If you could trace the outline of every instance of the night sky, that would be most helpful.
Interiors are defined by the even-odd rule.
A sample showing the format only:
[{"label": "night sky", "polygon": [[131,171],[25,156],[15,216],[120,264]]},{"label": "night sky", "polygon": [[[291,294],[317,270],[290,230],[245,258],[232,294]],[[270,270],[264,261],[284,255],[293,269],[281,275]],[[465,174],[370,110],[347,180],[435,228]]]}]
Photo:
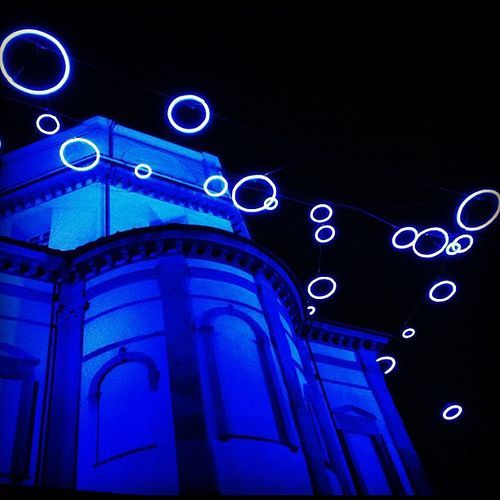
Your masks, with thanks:
[{"label": "night sky", "polygon": [[[32,27],[48,31],[64,43],[73,61],[70,81],[59,93],[39,98],[17,92],[0,79],[0,135],[3,153],[41,138],[34,125],[40,106],[56,112],[65,128],[99,113],[121,124],[188,147],[218,155],[232,184],[244,175],[277,171],[269,176],[278,184],[279,209],[245,217],[253,239],[286,262],[304,285],[320,272],[334,277],[339,285],[333,298],[318,304],[318,317],[392,333],[395,337],[386,351],[398,359],[398,367],[386,380],[436,493],[470,493],[493,490],[493,467],[498,451],[493,434],[498,396],[497,359],[498,223],[475,233],[473,249],[459,256],[418,259],[411,250],[395,251],[390,242],[395,226],[441,227],[461,235],[454,216],[459,203],[469,194],[481,188],[499,189],[498,164],[498,80],[499,15],[494,9],[317,10],[293,9],[246,10],[110,9],[38,10],[25,7],[0,15],[0,39],[17,28]],[[205,132],[191,137],[174,132],[164,121],[165,108],[171,98],[188,92],[205,96],[214,115]],[[308,218],[311,206],[322,201],[332,203],[337,237],[320,251],[313,239],[315,227]],[[427,290],[439,279],[455,280],[459,291],[449,302],[435,304],[426,299]],[[60,64],[49,52],[35,54],[24,48],[24,56],[33,61],[21,76],[40,78],[39,66]],[[496,207],[486,198],[469,212],[469,222],[486,220]],[[463,405],[464,414],[452,423],[441,420],[440,412],[449,401]],[[399,338],[405,323],[418,331],[411,340]]]}]

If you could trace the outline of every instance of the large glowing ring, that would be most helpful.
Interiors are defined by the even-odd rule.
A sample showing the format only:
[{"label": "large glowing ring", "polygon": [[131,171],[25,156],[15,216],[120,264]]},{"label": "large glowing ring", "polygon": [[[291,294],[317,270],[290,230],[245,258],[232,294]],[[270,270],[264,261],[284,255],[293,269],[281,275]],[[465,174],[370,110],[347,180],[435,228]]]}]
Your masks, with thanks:
[{"label": "large glowing ring", "polygon": [[[327,221],[331,218],[333,214],[333,210],[329,205],[325,204],[318,204],[311,209],[310,214],[310,219],[314,222],[318,223],[322,223]],[[324,208],[327,210],[328,214],[325,218],[319,219],[314,216],[315,213],[317,209],[322,209],[320,208]]]},{"label": "large glowing ring", "polygon": [[[208,124],[210,117],[210,111],[208,106],[204,99],[198,96],[194,95],[184,95],[175,98],[168,107],[167,112],[167,117],[169,121],[173,128],[180,132],[188,134],[196,133],[202,130]],[[186,128],[181,126],[176,123],[173,117],[173,110],[177,104],[186,100],[190,100],[195,101],[201,104],[205,112],[205,117],[201,123],[197,127],[191,128]]]},{"label": "large glowing ring", "polygon": [[[240,210],[250,213],[255,213],[260,212],[264,210],[273,210],[277,207],[278,201],[276,197],[277,193],[277,189],[273,181],[264,175],[259,174],[255,174],[244,177],[237,182],[234,186],[232,192],[232,200],[234,205]],[[245,182],[256,179],[263,180],[271,186],[273,193],[270,197],[266,198],[262,207],[254,208],[247,208],[242,206],[237,202],[236,197],[236,193],[239,187],[241,187]]]},{"label": "large glowing ring", "polygon": [[[66,82],[69,76],[70,70],[70,63],[68,55],[61,43],[54,37],[42,31],[34,29],[23,29],[14,32],[7,36],[3,41],[0,47],[0,69],[3,75],[12,86],[21,91],[33,95],[45,95],[53,93],[60,89]],[[47,89],[36,90],[25,87],[17,83],[8,73],[5,66],[4,56],[7,45],[14,39],[23,35],[35,35],[46,39],[53,43],[59,50],[63,58],[65,67],[63,75],[59,82],[55,85]]]},{"label": "large glowing ring", "polygon": [[310,316],[314,315],[316,311],[316,307],[314,306],[307,306],[307,308],[309,316]]},{"label": "large glowing ring", "polygon": [[[329,225],[321,225],[315,232],[315,238],[317,242],[322,243],[327,243],[332,240],[335,236],[335,230],[333,226]],[[326,230],[330,231],[330,235],[326,238],[320,238],[320,232],[322,231],[326,231]]]},{"label": "large glowing ring", "polygon": [[[212,175],[206,179],[203,185],[203,188],[206,194],[212,197],[219,197],[223,195],[227,192],[228,188],[228,183],[226,179],[221,175]],[[223,186],[222,190],[218,192],[215,192],[208,189],[208,184],[214,180],[218,180],[222,182]]]},{"label": "large glowing ring", "polygon": [[414,336],[416,332],[414,328],[406,328],[402,333],[402,337],[406,339],[410,338]]},{"label": "large glowing ring", "polygon": [[[474,241],[472,236],[468,234],[463,234],[454,239],[446,248],[446,253],[449,255],[453,255],[467,252],[472,246]],[[467,239],[469,243],[463,248],[459,242],[463,239]]]},{"label": "large glowing ring", "polygon": [[[500,195],[497,191],[490,189],[484,189],[473,193],[466,198],[460,205],[457,211],[456,220],[459,226],[468,231],[477,231],[483,229],[494,221],[500,212]],[[496,210],[492,217],[483,224],[478,226],[467,226],[462,222],[461,218],[462,212],[466,204],[471,200],[477,196],[483,194],[491,194],[496,196],[498,205]]]},{"label": "large glowing ring", "polygon": [[376,362],[387,361],[391,362],[390,363],[389,367],[383,372],[384,374],[385,375],[389,373],[394,369],[396,365],[396,361],[393,357],[389,356],[383,356],[376,359]]},{"label": "large glowing ring", "polygon": [[[446,280],[437,283],[430,289],[429,293],[429,297],[432,301],[437,302],[444,302],[450,299],[456,292],[457,288],[455,284],[452,281]],[[451,286],[451,291],[449,295],[445,297],[441,298],[436,298],[434,295],[434,291],[438,288],[445,285],[447,285]]]},{"label": "large glowing ring", "polygon": [[[152,168],[149,165],[141,163],[143,164],[139,164],[135,167],[134,172],[135,176],[139,178],[140,179],[145,179],[149,178],[152,174],[153,172]],[[144,173],[140,173],[142,169],[143,170],[147,171]]]},{"label": "large glowing ring", "polygon": [[[69,139],[62,144],[59,151],[59,155],[61,160],[63,164],[72,169],[78,171],[87,171],[92,169],[99,163],[100,159],[100,152],[97,146],[91,141],[87,139],[83,138],[73,138]],[[66,147],[73,143],[83,143],[88,145],[94,150],[96,157],[94,161],[90,165],[83,167],[78,167],[68,162],[65,157],[64,154]]]},{"label": "large glowing ring", "polygon": [[[43,114],[39,115],[36,121],[36,126],[39,131],[44,134],[48,135],[52,135],[56,133],[60,130],[60,123],[56,116],[55,116],[51,114]],[[41,125],[41,120],[49,118],[53,120],[55,124],[55,125],[54,129],[50,130],[43,129]]]},{"label": "large glowing ring", "polygon": [[[462,414],[463,410],[463,408],[459,405],[453,404],[444,409],[442,413],[442,418],[449,421],[449,420],[453,420],[457,418]],[[450,412],[456,412],[451,415],[450,416]]]},{"label": "large glowing ring", "polygon": [[[443,229],[438,227],[430,227],[432,228],[425,229],[418,233],[415,239],[412,244],[413,252],[418,256],[424,258],[431,258],[436,256],[445,250],[448,245],[449,241],[449,236],[447,232]],[[428,254],[424,254],[418,251],[416,247],[417,242],[420,237],[429,232],[439,232],[444,235],[445,241],[441,248],[435,252]]]},{"label": "large glowing ring", "polygon": [[[330,277],[326,276],[321,276],[312,280],[309,284],[307,288],[308,293],[311,298],[318,300],[323,300],[328,298],[332,295],[333,295],[336,290],[337,285],[334,279]],[[321,295],[317,295],[312,292],[312,286],[317,282],[322,280],[325,280],[330,282],[332,286],[332,288],[327,294]]]},{"label": "large glowing ring", "polygon": [[[403,227],[397,230],[394,234],[392,238],[392,244],[395,248],[400,249],[405,249],[411,247],[414,243],[415,242],[418,235],[418,232],[416,228],[409,226],[405,227]],[[409,243],[403,244],[399,244],[396,242],[397,238],[401,233],[406,232],[406,231],[410,231],[412,232],[414,237],[413,238]]]}]

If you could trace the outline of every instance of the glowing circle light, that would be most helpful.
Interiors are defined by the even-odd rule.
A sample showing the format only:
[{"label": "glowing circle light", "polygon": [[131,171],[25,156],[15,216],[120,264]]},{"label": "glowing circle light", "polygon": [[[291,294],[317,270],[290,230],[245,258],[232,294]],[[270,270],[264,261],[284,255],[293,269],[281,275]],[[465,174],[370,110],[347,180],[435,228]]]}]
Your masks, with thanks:
[{"label": "glowing circle light", "polygon": [[[414,243],[415,242],[418,235],[418,232],[416,228],[409,226],[405,227],[403,227],[397,230],[394,234],[392,238],[392,244],[395,248],[400,249],[405,249],[411,247]],[[409,231],[413,233],[413,238],[410,242],[403,244],[397,243],[397,239],[399,235],[403,233]]]},{"label": "glowing circle light", "polygon": [[389,374],[394,369],[396,365],[396,359],[390,356],[382,356],[376,359],[376,363],[388,361],[390,364],[388,368],[383,372],[385,376],[386,375]]},{"label": "glowing circle light", "polygon": [[[61,43],[54,37],[42,31],[34,29],[21,29],[10,34],[5,38],[0,46],[0,70],[10,85],[23,92],[33,95],[47,95],[55,92],[61,88],[67,81],[70,73],[70,63],[68,55]],[[23,36],[24,35],[34,35],[48,40],[55,45],[61,54],[64,62],[64,70],[63,75],[57,84],[46,89],[32,89],[19,84],[15,80],[7,71],[5,63],[5,52],[8,44],[18,37]]]},{"label": "glowing circle light", "polygon": [[[149,165],[145,164],[139,164],[135,167],[134,172],[135,176],[139,178],[140,179],[146,179],[150,177],[152,175],[153,171],[151,167]],[[143,174],[142,171],[146,171]]]},{"label": "glowing circle light", "polygon": [[[233,188],[231,197],[234,205],[240,210],[249,213],[257,213],[266,210],[272,211],[278,206],[277,191],[276,185],[267,176],[259,174],[255,174],[244,177],[235,184]],[[237,202],[236,195],[238,189],[245,183],[252,180],[260,180],[264,181],[270,185],[272,189],[273,194],[264,201],[263,206],[256,208],[248,208],[244,207]]]},{"label": "glowing circle light", "polygon": [[307,308],[309,316],[311,316],[315,314],[316,310],[315,306],[308,306]]},{"label": "glowing circle light", "polygon": [[[330,225],[322,225],[316,230],[315,235],[315,240],[320,243],[327,243],[332,240],[335,236],[336,233],[334,227]],[[320,238],[320,234],[323,230],[323,232],[328,231],[329,235],[325,238]]]},{"label": "glowing circle light", "polygon": [[[418,233],[415,239],[412,244],[413,252],[418,256],[422,258],[431,258],[436,256],[443,252],[448,245],[449,241],[449,236],[447,232],[443,229],[438,227],[431,227],[422,231]],[[444,243],[437,251],[427,254],[422,253],[417,250],[417,243],[419,238],[429,232],[437,232],[441,233],[444,237]]]},{"label": "glowing circle light", "polygon": [[[454,239],[446,248],[446,253],[449,255],[454,255],[464,253],[468,251],[472,246],[474,241],[472,236],[468,234],[463,234]],[[463,238],[468,241],[467,245],[463,247],[460,242]]]},{"label": "glowing circle light", "polygon": [[[219,197],[225,194],[228,190],[228,183],[226,179],[221,175],[212,175],[206,179],[203,185],[203,188],[206,194],[212,197]],[[207,187],[210,183],[217,180],[222,182],[222,190],[216,192],[212,191]]]},{"label": "glowing circle light", "polygon": [[[62,144],[59,151],[59,155],[61,160],[64,165],[74,170],[79,171],[87,171],[92,169],[99,163],[100,159],[100,152],[97,146],[91,141],[87,139],[83,138],[73,138],[69,139]],[[76,143],[81,143],[90,146],[93,150],[96,156],[94,160],[90,165],[82,167],[76,166],[68,162],[65,157],[65,152],[67,147],[71,144],[75,144]]]},{"label": "glowing circle light", "polygon": [[416,332],[414,328],[406,328],[402,333],[402,337],[406,339],[408,339],[414,336]]},{"label": "glowing circle light", "polygon": [[447,406],[443,411],[442,414],[442,418],[449,421],[457,418],[462,414],[463,410],[463,408],[459,405],[455,404]]},{"label": "glowing circle light", "polygon": [[[210,119],[210,110],[205,100],[198,96],[194,95],[182,95],[172,100],[168,107],[167,112],[167,117],[169,122],[173,128],[182,133],[189,134],[193,134],[198,132],[205,128],[208,123]],[[201,123],[197,127],[189,128],[183,127],[176,122],[173,117],[173,112],[176,105],[185,101],[193,101],[199,103],[203,108],[205,116]]]},{"label": "glowing circle light", "polygon": [[[330,277],[326,276],[321,276],[312,280],[309,284],[307,288],[308,293],[311,298],[318,300],[323,300],[328,298],[334,294],[336,290],[337,285],[334,279]],[[331,289],[328,293],[321,295],[314,294],[312,291],[312,288],[314,284],[321,281],[326,281],[331,283]]]},{"label": "glowing circle light", "polygon": [[[467,231],[477,231],[482,229],[486,227],[494,221],[500,212],[500,195],[497,191],[490,189],[484,189],[473,193],[463,200],[459,207],[457,211],[456,218],[457,223],[459,226]],[[486,222],[481,225],[475,226],[466,226],[461,219],[463,211],[468,202],[469,202],[476,197],[483,194],[488,194],[493,195],[497,197],[497,208],[495,212]]]},{"label": "glowing circle light", "polygon": [[[451,281],[447,280],[444,280],[439,282],[432,286],[432,287],[429,291],[429,298],[434,302],[444,302],[450,299],[456,292],[457,288],[455,284]],[[447,286],[451,287],[450,293],[446,296],[439,298],[434,295],[434,292],[442,286]]]},{"label": "glowing circle light", "polygon": [[[60,123],[56,116],[55,116],[51,114],[43,114],[39,115],[36,121],[36,126],[39,131],[44,134],[48,135],[52,135],[56,133],[60,130]],[[53,120],[54,124],[55,124],[53,129],[49,130],[43,128],[41,124],[42,120],[46,120],[44,119],[49,119]]]},{"label": "glowing circle light", "polygon": [[[322,223],[327,221],[331,218],[333,214],[333,210],[329,205],[325,204],[318,204],[312,208],[310,212],[310,219],[314,222],[318,223]],[[328,214],[326,217],[320,219],[316,217],[315,216],[315,212],[320,209],[326,209]]]}]

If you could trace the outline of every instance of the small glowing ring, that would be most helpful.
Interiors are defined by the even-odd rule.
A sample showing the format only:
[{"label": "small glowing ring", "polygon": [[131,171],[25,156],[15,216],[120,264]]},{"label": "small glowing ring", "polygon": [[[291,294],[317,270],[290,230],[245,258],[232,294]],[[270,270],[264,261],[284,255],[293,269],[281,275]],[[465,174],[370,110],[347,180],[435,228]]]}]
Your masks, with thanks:
[{"label": "small glowing ring", "polygon": [[[412,246],[416,240],[418,236],[418,232],[416,228],[409,226],[405,227],[403,227],[397,230],[394,234],[392,238],[392,244],[395,248],[400,249],[404,249],[408,248]],[[414,236],[413,240],[410,242],[402,245],[396,243],[396,239],[401,233],[406,231],[410,231],[413,232]]]},{"label": "small glowing ring", "polygon": [[[234,204],[239,210],[250,213],[255,213],[260,212],[264,210],[273,210],[277,205],[277,189],[274,183],[267,177],[263,175],[259,174],[251,175],[242,178],[234,185],[231,196]],[[236,200],[236,193],[239,187],[246,182],[254,179],[258,179],[266,181],[272,188],[273,193],[270,197],[266,198],[262,207],[254,208],[247,208],[240,205]],[[276,202],[273,201],[276,199]]]},{"label": "small glowing ring", "polygon": [[[463,408],[459,405],[453,404],[455,405],[449,405],[442,413],[442,418],[449,421],[449,420],[453,420],[457,418],[462,414],[463,410]],[[453,411],[457,412],[453,414],[454,415],[449,416],[449,411]]]},{"label": "small glowing ring", "polygon": [[[453,255],[467,252],[472,246],[474,241],[472,236],[468,234],[463,234],[454,239],[446,248],[446,253],[449,255]],[[459,242],[462,239],[468,239],[469,241],[468,245],[463,248]]]},{"label": "small glowing ring", "polygon": [[[435,284],[430,290],[428,295],[431,300],[435,302],[444,302],[448,300],[455,294],[457,289],[456,285],[452,281],[446,280],[445,280]],[[437,298],[433,295],[435,290],[444,285],[450,285],[452,289],[449,295],[445,297],[441,298]]]},{"label": "small glowing ring", "polygon": [[[61,43],[54,37],[42,31],[34,29],[23,29],[14,32],[7,36],[3,41],[0,47],[0,70],[10,85],[23,92],[33,95],[45,95],[53,93],[60,89],[66,82],[69,76],[70,70],[70,63],[68,55]],[[4,56],[7,45],[15,38],[23,35],[35,35],[46,39],[53,43],[58,49],[63,57],[65,68],[62,78],[56,85],[47,89],[36,90],[25,87],[17,83],[8,73],[5,66]]]},{"label": "small glowing ring", "polygon": [[[332,240],[335,236],[335,229],[333,226],[329,225],[321,225],[315,232],[315,238],[317,242],[322,243],[327,243]],[[322,230],[328,230],[331,232],[330,236],[324,239],[320,238],[319,235]]]},{"label": "small glowing ring", "polygon": [[[323,300],[328,298],[332,295],[333,295],[336,290],[337,285],[334,279],[330,277],[326,276],[321,276],[312,280],[309,284],[307,288],[308,293],[311,298],[318,300]],[[323,295],[317,295],[312,292],[312,286],[317,282],[322,280],[325,280],[330,282],[332,285],[332,289],[327,294]]]},{"label": "small glowing ring", "polygon": [[[329,205],[325,204],[318,204],[312,208],[310,212],[310,219],[314,222],[318,223],[322,223],[327,221],[331,218],[333,214],[333,210]],[[314,216],[315,211],[320,208],[324,208],[328,210],[328,215],[324,218],[323,219],[319,219]]]},{"label": "small glowing ring", "polygon": [[406,328],[402,333],[402,337],[406,339],[410,338],[414,336],[416,332],[414,328]]},{"label": "small glowing ring", "polygon": [[[468,231],[477,231],[483,229],[494,221],[500,212],[500,193],[494,190],[490,189],[484,189],[473,193],[466,198],[460,205],[457,211],[456,220],[459,226]],[[462,212],[466,204],[471,200],[481,194],[491,194],[496,196],[497,198],[498,205],[496,210],[492,217],[483,224],[478,226],[467,226],[462,222],[461,218]]]},{"label": "small glowing ring", "polygon": [[388,361],[390,362],[390,366],[383,372],[384,374],[385,375],[389,373],[394,369],[396,365],[396,361],[393,357],[389,356],[383,356],[376,359],[376,362],[384,361]]},{"label": "small glowing ring", "polygon": [[[92,169],[99,163],[100,159],[100,152],[97,146],[91,141],[87,139],[83,138],[73,138],[69,139],[62,144],[59,151],[59,155],[61,160],[64,165],[74,170],[79,171],[87,171]],[[68,145],[79,142],[89,145],[94,151],[97,157],[90,165],[83,167],[78,167],[69,163],[66,159],[64,155],[65,150]]]},{"label": "small glowing ring", "polygon": [[[431,258],[436,256],[442,252],[448,246],[449,240],[449,236],[447,232],[443,229],[438,227],[430,227],[432,228],[425,229],[418,233],[412,244],[413,252],[418,256],[424,258]],[[429,254],[424,254],[420,252],[416,249],[416,245],[419,238],[423,235],[427,233],[432,231],[439,232],[444,235],[445,241],[441,248],[437,251]]]},{"label": "small glowing ring", "polygon": [[[208,106],[205,100],[198,96],[194,95],[182,95],[172,100],[168,107],[167,112],[167,117],[169,122],[173,128],[182,133],[191,134],[196,133],[202,130],[208,123],[210,119],[210,111]],[[205,112],[205,117],[201,123],[196,127],[190,128],[186,128],[181,126],[176,123],[173,117],[173,110],[177,104],[187,100],[191,100],[197,102],[201,104]]]},{"label": "small glowing ring", "polygon": [[[56,116],[55,116],[51,114],[43,114],[39,115],[36,121],[36,126],[39,131],[44,134],[48,135],[52,135],[56,133],[60,130],[60,123]],[[46,119],[44,118],[49,118],[53,120],[55,123],[55,128],[52,130],[47,130],[42,128],[41,124],[41,120]]]},{"label": "small glowing ring", "polygon": [[307,309],[309,313],[309,317],[310,316],[314,315],[316,311],[316,307],[314,306],[308,306]]},{"label": "small glowing ring", "polygon": [[458,251],[462,248],[460,244],[454,241],[450,243],[449,243],[447,247],[446,248],[446,253],[451,256],[456,254],[460,252]]},{"label": "small glowing ring", "polygon": [[[150,177],[152,175],[153,171],[151,167],[149,165],[141,163],[142,164],[139,164],[135,167],[134,172],[135,176],[139,178],[140,179],[146,179]],[[141,174],[140,172],[141,169],[145,169],[147,173]]]},{"label": "small glowing ring", "polygon": [[[212,197],[219,197],[223,195],[227,192],[228,188],[228,183],[226,179],[221,175],[212,175],[206,179],[203,185],[203,188],[206,194]],[[219,192],[210,191],[208,188],[208,184],[215,180],[219,180],[223,183],[223,187],[221,191]]]}]

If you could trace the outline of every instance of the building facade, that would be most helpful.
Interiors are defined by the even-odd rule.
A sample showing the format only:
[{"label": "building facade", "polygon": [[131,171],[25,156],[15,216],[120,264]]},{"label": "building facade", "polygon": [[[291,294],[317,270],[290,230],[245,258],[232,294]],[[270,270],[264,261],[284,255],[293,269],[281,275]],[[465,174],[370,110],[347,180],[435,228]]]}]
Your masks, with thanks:
[{"label": "building facade", "polygon": [[[418,494],[430,492],[421,465],[391,398],[376,360],[389,335],[329,322],[313,321],[307,315],[300,285],[284,264],[250,239],[244,221],[228,195],[212,199],[201,188],[207,176],[222,173],[218,159],[129,129],[98,116],[79,125],[4,156],[1,170],[0,291],[0,484],[139,494]],[[96,144],[102,155],[96,168],[78,172],[62,164],[58,151],[63,141],[73,137],[84,137]],[[76,144],[66,156],[73,165],[88,165],[92,150]],[[141,163],[150,164],[154,173],[148,180],[135,177],[134,167]]]}]

